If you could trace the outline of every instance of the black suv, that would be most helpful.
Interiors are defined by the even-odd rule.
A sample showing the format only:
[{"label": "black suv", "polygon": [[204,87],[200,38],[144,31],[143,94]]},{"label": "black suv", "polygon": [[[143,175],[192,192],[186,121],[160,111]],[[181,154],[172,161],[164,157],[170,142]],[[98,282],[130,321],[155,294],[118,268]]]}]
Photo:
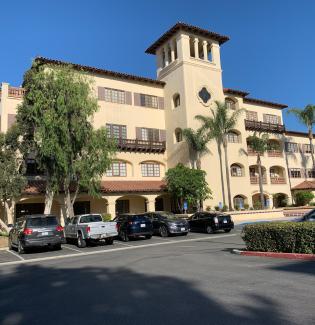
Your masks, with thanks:
[{"label": "black suv", "polygon": [[61,249],[61,245],[64,241],[64,236],[63,227],[59,224],[56,216],[52,215],[28,215],[18,219],[17,223],[14,226],[9,233],[9,249],[17,248],[19,253],[20,254],[24,253],[26,249],[33,247],[39,247],[48,246],[57,249]]},{"label": "black suv", "polygon": [[152,222],[151,221],[146,214],[123,214],[118,216],[113,220],[117,222],[118,235],[122,241],[128,241],[131,237],[134,238],[142,236],[145,236],[146,239],[151,239],[153,232]]},{"label": "black suv", "polygon": [[223,230],[226,232],[230,232],[234,227],[234,223],[232,220],[230,215],[221,214],[213,212],[198,212],[194,214],[189,218],[189,226],[191,231],[205,232],[209,234],[219,230]]},{"label": "black suv", "polygon": [[156,211],[158,212],[151,212],[147,213],[148,215],[151,219],[153,224],[153,228],[154,234],[158,234],[162,237],[166,237],[170,235],[176,234],[187,235],[189,230],[189,225],[187,221],[178,217],[174,214],[170,212],[160,211]]}]

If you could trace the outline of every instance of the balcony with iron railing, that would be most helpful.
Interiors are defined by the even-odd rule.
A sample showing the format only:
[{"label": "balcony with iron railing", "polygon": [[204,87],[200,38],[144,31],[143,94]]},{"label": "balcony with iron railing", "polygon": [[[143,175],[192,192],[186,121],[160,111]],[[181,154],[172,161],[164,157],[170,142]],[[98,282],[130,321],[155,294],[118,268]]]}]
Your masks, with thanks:
[{"label": "balcony with iron railing", "polygon": [[20,87],[15,87],[9,86],[8,93],[8,97],[13,98],[23,98],[23,97],[25,93],[25,89]]},{"label": "balcony with iron railing", "polygon": [[267,151],[268,157],[283,157],[283,152],[280,150],[275,149],[273,150],[269,150]]},{"label": "balcony with iron railing", "polygon": [[249,131],[265,132],[270,133],[284,133],[285,131],[285,126],[281,124],[275,124],[258,121],[246,120],[247,119],[244,120],[245,124],[245,129]]},{"label": "balcony with iron railing", "polygon": [[164,153],[166,149],[166,145],[165,141],[151,141],[136,139],[130,139],[118,138],[120,139],[115,139],[117,144],[117,146],[120,151],[135,152],[143,152],[160,153]]},{"label": "balcony with iron railing", "polygon": [[[255,184],[253,185],[258,184],[259,184],[259,176],[250,176],[250,184]],[[263,176],[262,181],[263,179],[263,184],[267,184],[267,180],[266,176]]]},{"label": "balcony with iron railing", "polygon": [[286,184],[286,179],[283,177],[270,177],[271,184]]}]

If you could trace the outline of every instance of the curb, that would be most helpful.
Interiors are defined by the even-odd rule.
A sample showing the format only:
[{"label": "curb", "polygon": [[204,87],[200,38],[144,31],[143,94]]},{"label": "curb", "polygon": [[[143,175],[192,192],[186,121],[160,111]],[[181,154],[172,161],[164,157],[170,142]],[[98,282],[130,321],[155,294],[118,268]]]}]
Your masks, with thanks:
[{"label": "curb", "polygon": [[305,260],[314,260],[315,262],[315,254],[310,254],[290,253],[284,253],[270,252],[250,251],[244,251],[236,249],[233,249],[232,253],[239,255],[247,256],[266,257],[277,258],[286,259]]}]

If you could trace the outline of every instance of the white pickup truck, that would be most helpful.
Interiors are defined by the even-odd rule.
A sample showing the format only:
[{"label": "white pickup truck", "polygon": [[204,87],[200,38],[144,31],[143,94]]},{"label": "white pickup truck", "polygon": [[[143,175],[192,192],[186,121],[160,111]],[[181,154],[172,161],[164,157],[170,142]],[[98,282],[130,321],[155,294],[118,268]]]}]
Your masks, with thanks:
[{"label": "white pickup truck", "polygon": [[77,240],[77,246],[81,248],[86,247],[88,241],[97,241],[104,240],[108,244],[113,244],[114,238],[118,235],[117,230],[117,224],[115,221],[103,222],[101,214],[86,214],[82,215],[79,215],[67,220],[64,230],[66,241]]}]

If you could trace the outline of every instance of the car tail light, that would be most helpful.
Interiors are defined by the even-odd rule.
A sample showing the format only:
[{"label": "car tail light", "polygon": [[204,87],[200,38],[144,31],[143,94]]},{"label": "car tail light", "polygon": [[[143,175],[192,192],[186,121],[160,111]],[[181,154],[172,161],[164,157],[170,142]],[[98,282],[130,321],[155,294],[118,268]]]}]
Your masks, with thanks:
[{"label": "car tail light", "polygon": [[61,232],[65,229],[61,226],[57,226],[56,229],[56,231]]},{"label": "car tail light", "polygon": [[116,230],[118,231],[120,226],[117,222],[116,225]]},{"label": "car tail light", "polygon": [[89,233],[91,229],[90,229],[89,225],[86,229],[87,232]]},{"label": "car tail light", "polygon": [[29,228],[25,228],[23,232],[25,235],[29,235],[33,233],[33,230]]}]

